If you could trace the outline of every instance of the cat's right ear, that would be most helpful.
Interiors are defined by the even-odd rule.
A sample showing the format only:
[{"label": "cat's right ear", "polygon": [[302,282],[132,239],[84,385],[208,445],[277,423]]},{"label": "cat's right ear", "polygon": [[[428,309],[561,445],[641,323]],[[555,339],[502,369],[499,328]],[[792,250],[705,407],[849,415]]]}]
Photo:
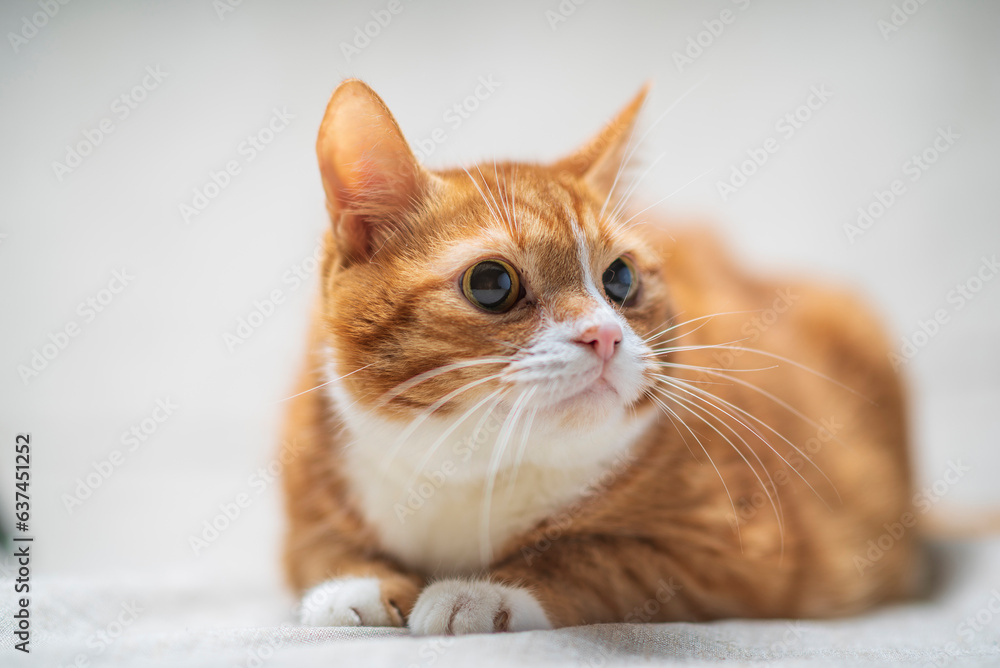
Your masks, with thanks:
[{"label": "cat's right ear", "polygon": [[602,194],[610,195],[620,177],[621,172],[628,168],[634,129],[639,113],[652,84],[647,82],[624,108],[593,138],[573,154],[561,160],[554,165],[557,170],[568,172],[585,181]]},{"label": "cat's right ear", "polygon": [[337,88],[328,104],[317,140],[317,153],[335,240],[341,253],[347,262],[366,261],[394,232],[394,228],[421,199],[432,180],[430,173],[421,166],[410,149],[395,120],[382,99],[365,82],[349,78]]}]

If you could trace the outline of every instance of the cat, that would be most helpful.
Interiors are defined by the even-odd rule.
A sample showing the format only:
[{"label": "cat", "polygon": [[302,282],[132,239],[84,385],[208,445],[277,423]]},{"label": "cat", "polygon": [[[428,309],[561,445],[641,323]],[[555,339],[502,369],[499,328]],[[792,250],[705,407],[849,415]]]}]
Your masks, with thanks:
[{"label": "cat", "polygon": [[734,617],[825,617],[850,614],[912,593],[918,569],[903,387],[887,359],[888,343],[879,323],[855,297],[833,288],[751,276],[733,262],[712,235],[693,226],[668,226],[630,210],[624,176],[645,88],[583,148],[551,164],[485,162],[471,169],[432,171],[419,164],[384,101],[364,82],[350,78],[333,93],[318,133],[317,154],[330,218],[305,366],[286,421],[284,490],[289,523],[283,562],[291,585],[301,595],[301,623],[322,626],[408,626],[414,634],[455,634],[546,629],[593,623],[689,621]]}]

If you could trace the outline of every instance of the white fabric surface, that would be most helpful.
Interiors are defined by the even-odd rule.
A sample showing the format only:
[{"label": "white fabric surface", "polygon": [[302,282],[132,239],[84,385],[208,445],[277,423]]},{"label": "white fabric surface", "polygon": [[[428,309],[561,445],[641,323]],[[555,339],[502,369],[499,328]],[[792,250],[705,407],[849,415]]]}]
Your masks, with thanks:
[{"label": "white fabric surface", "polygon": [[[365,78],[385,97],[410,141],[426,143],[436,129],[447,132],[427,163],[446,167],[492,157],[549,161],[579,145],[648,79],[656,82],[644,121],[650,130],[640,153],[654,166],[640,189],[639,206],[663,199],[667,215],[712,220],[739,257],[759,267],[799,269],[856,285],[886,318],[897,347],[942,307],[952,318],[905,367],[913,398],[914,469],[919,488],[934,484],[957,460],[972,469],[934,507],[947,514],[1000,504],[1000,410],[1000,281],[992,280],[959,311],[947,296],[1000,248],[1000,198],[994,196],[1000,140],[1000,4],[854,0],[834,3],[516,0],[500,3],[409,2],[361,53],[348,59],[341,51],[387,2],[177,2],[63,3],[27,43],[0,56],[0,182],[0,350],[5,351],[0,386],[0,522],[10,523],[12,434],[32,432],[33,624],[35,653],[27,658],[9,649],[13,591],[0,566],[0,666],[70,666],[81,653],[86,665],[255,665],[270,645],[281,645],[262,666],[339,666],[639,665],[656,663],[998,665],[998,627],[987,607],[1000,583],[1000,546],[994,541],[948,547],[954,578],[937,598],[834,623],[726,622],[699,625],[605,626],[457,640],[447,646],[388,630],[287,629],[294,602],[275,585],[283,522],[276,482],[260,487],[259,467],[273,464],[282,414],[301,355],[308,310],[318,283],[313,270],[298,288],[284,282],[288,271],[304,271],[327,221],[313,148],[322,111],[334,86],[346,75]],[[848,241],[843,230],[897,178],[909,157],[926,149],[942,125],[954,128],[962,138],[862,237]],[[721,199],[717,187],[817,85],[834,95],[733,198]],[[64,503],[163,399],[179,406],[81,506],[70,511]],[[193,554],[188,538],[241,493],[254,501],[209,550]],[[211,205],[187,224],[178,211],[231,159],[243,170]],[[277,288],[287,299],[250,340],[230,350],[222,338]],[[691,66],[679,69],[674,59],[726,7],[739,17]],[[28,384],[15,371],[71,322],[83,331]],[[58,179],[52,165],[108,118],[115,128],[71,175]],[[277,107],[296,117],[251,163],[238,148],[248,135],[262,131]],[[136,279],[91,321],[77,310],[123,268]],[[101,653],[87,643],[133,600],[145,609],[118,639]],[[55,0],[0,2],[5,39]],[[458,128],[442,116],[474,92],[482,76],[501,84]],[[168,75],[126,118],[111,105],[140,84],[151,66]],[[920,8],[899,30],[885,35],[878,26],[901,5]],[[961,620],[985,609],[992,622],[969,639],[960,635]],[[573,9],[565,22],[550,23],[560,7]]]},{"label": "white fabric surface", "polygon": [[[671,664],[749,666],[849,665],[960,666],[1000,665],[1000,538],[935,546],[939,586],[926,600],[884,608],[858,617],[831,621],[737,620],[698,624],[610,624],[537,632],[442,638],[413,638],[406,630],[374,628],[303,628],[294,624],[290,597],[261,587],[222,587],[183,578],[109,581],[40,578],[34,583],[32,653],[29,658],[9,649],[13,610],[5,599],[0,634],[5,639],[0,659],[1,665],[70,666],[82,656],[91,666],[377,666],[457,667],[526,666],[636,666]],[[114,622],[122,613],[123,602],[139,612],[120,634]],[[103,631],[119,637],[105,645],[97,633]],[[965,619],[979,616],[980,631],[974,630]],[[0,586],[5,592],[13,585],[7,578]]]}]

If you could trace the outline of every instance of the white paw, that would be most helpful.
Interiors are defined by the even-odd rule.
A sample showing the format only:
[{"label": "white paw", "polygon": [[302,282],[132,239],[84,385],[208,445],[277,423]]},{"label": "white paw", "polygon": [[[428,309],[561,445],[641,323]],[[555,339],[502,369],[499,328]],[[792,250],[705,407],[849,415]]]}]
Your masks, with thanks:
[{"label": "white paw", "polygon": [[305,593],[302,599],[299,614],[300,624],[310,626],[401,626],[401,617],[394,620],[393,616],[382,601],[380,580],[374,577],[344,577],[328,580],[314,587]]},{"label": "white paw", "polygon": [[418,598],[409,620],[409,625],[413,633],[421,635],[451,635],[548,629],[552,628],[541,606],[532,594],[524,588],[501,585],[485,581],[443,580],[426,587]]}]

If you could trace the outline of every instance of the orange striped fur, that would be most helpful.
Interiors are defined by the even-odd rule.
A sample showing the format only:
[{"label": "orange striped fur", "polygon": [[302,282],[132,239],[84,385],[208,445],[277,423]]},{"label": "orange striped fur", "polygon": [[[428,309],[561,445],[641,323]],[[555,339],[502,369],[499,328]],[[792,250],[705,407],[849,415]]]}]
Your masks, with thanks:
[{"label": "orange striped fur", "polygon": [[[908,526],[875,556],[870,545],[912,515],[904,399],[899,380],[887,362],[887,342],[878,323],[851,295],[805,282],[762,279],[744,272],[706,232],[629,215],[617,196],[628,184],[618,181],[643,93],[581,150],[556,164],[484,163],[468,170],[430,171],[418,164],[384,102],[363,82],[348,79],[337,89],[326,111],[317,146],[331,221],[306,362],[288,417],[285,444],[295,444],[284,479],[289,525],[284,559],[291,584],[300,593],[332,580],[325,599],[307,597],[303,607],[326,606],[311,623],[409,625],[418,633],[444,633],[554,627],[602,622],[700,620],[730,617],[821,617],[853,613],[910,592],[916,571],[915,531]],[[519,272],[526,293],[511,310],[497,315],[472,306],[459,285],[466,268],[487,259],[502,258]],[[580,368],[598,368],[579,328],[596,318],[621,325],[622,339],[598,380],[556,379],[568,354]],[[601,281],[607,267],[623,255],[635,266],[639,287],[633,302],[620,307],[605,299]],[[560,331],[570,338],[542,350],[539,341]],[[483,595],[472,585],[484,582],[495,588]],[[497,360],[450,368],[455,362]]]}]

